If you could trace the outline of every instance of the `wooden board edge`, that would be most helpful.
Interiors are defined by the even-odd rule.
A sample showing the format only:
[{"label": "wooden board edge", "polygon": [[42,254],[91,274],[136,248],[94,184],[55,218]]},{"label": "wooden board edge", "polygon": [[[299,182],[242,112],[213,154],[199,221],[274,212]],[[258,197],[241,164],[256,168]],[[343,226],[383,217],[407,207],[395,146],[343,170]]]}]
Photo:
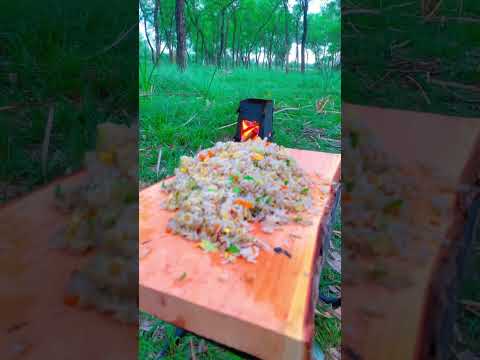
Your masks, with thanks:
[{"label": "wooden board edge", "polygon": [[341,189],[340,187],[335,190],[334,195],[326,205],[330,210],[328,213],[328,218],[322,227],[320,224],[317,233],[317,239],[314,252],[314,257],[312,263],[312,267],[311,272],[313,275],[310,279],[307,293],[310,294],[307,305],[307,311],[304,320],[305,328],[304,332],[306,335],[308,351],[311,354],[313,350],[313,340],[315,329],[314,325],[315,313],[315,309],[318,303],[319,295],[319,286],[323,265],[324,245],[320,239],[329,239],[332,233],[336,212],[340,204],[341,194]]},{"label": "wooden board edge", "polygon": [[[264,360],[289,360],[293,359],[310,360],[309,342],[305,339],[295,339],[276,332],[270,329],[253,324],[256,335],[247,338],[242,335],[247,332],[252,333],[252,324],[242,319],[236,319],[225,313],[215,312],[208,308],[200,307],[173,295],[159,294],[153,289],[140,285],[139,290],[139,308],[157,317],[162,320],[193,333],[232,348],[249,354]],[[204,327],[186,323],[184,318],[195,319],[207,319],[210,325],[208,333],[204,332]],[[261,342],[263,346],[252,346],[251,340]],[[173,303],[176,311],[169,310],[169,303]],[[146,304],[159,304],[156,308],[144,305]],[[256,353],[254,349],[263,349]]]},{"label": "wooden board edge", "polygon": [[37,195],[42,192],[47,190],[55,185],[59,184],[66,181],[74,180],[75,177],[79,179],[87,175],[87,171],[83,169],[68,175],[62,176],[49,183],[40,186],[36,188],[32,191],[21,195],[4,203],[0,204],[0,211],[4,210],[8,208],[13,207],[17,205],[21,202],[32,196]]}]

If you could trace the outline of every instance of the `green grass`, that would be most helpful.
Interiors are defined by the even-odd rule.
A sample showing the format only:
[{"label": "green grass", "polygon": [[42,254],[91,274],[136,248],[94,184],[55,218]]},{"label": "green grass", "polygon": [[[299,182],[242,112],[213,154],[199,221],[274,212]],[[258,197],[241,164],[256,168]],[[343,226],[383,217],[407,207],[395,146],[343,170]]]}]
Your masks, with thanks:
[{"label": "green grass", "polygon": [[[139,73],[140,83],[140,181],[146,185],[171,175],[178,164],[181,155],[194,155],[199,150],[213,146],[218,141],[232,140],[235,133],[235,126],[218,129],[236,121],[236,110],[241,100],[252,97],[274,99],[274,109],[292,108],[299,109],[280,112],[274,115],[274,141],[281,145],[294,148],[331,152],[341,152],[338,146],[341,134],[340,115],[334,112],[340,111],[340,72],[311,70],[304,75],[292,72],[287,74],[279,70],[271,71],[258,68],[226,70],[191,65],[184,74],[179,73],[176,68],[165,61],[155,70],[148,61],[141,61]],[[191,335],[183,338],[177,343],[173,337],[174,327],[143,313],[141,316],[155,322],[153,328],[145,332],[140,330],[140,359],[152,359],[166,343],[169,349],[167,359],[184,359],[190,357],[190,340],[197,346],[202,339]],[[315,321],[316,326],[315,339],[323,350],[339,346],[341,337],[340,320],[317,317]],[[197,355],[197,359],[240,359],[236,355],[207,341],[208,350]],[[340,285],[340,275],[327,268],[321,279],[321,288],[330,285]],[[330,100],[326,107],[328,114],[316,114],[315,102],[328,96]],[[159,149],[162,154],[159,174],[155,172]],[[341,243],[340,236],[334,236],[334,246],[339,248]],[[340,215],[336,217],[335,229],[340,230]]]},{"label": "green grass", "polygon": [[[82,3],[51,0],[41,3],[29,0],[20,0],[1,5],[0,18],[2,29],[0,37],[0,202],[8,200],[58,176],[81,167],[85,151],[94,147],[96,125],[101,122],[130,123],[137,110],[138,88],[137,57],[124,55],[136,52],[138,42],[134,31],[116,46],[97,56],[97,52],[113,43],[128,24],[135,24],[136,16],[125,2],[117,1],[106,3],[88,0]],[[41,151],[50,105],[54,105],[55,109],[46,165],[46,177],[42,174]],[[116,8],[115,16],[111,16],[111,8]]]},{"label": "green grass", "polygon": [[[480,79],[480,28],[477,23],[480,13],[480,2],[475,0],[442,0],[438,9],[428,22],[421,14],[420,1],[345,0],[341,5],[350,9],[363,9],[368,11],[343,17],[342,36],[342,94],[345,101],[365,105],[459,116],[478,117],[480,110],[480,90],[478,86]],[[457,337],[451,340],[459,352],[467,348],[479,354],[480,317],[460,305],[457,326],[461,341]],[[461,298],[476,301],[480,300],[480,286],[478,281],[466,280],[461,286]],[[477,251],[477,261],[467,272],[478,273],[480,261]]]},{"label": "green grass", "polygon": [[[478,18],[480,11],[480,3],[475,0],[443,0],[434,16],[427,22],[421,14],[420,1],[348,0],[341,4],[348,9],[366,9],[367,12],[343,16],[342,39],[342,79],[344,100],[358,104],[464,116],[478,116],[480,108],[480,92],[462,86],[477,86],[480,79],[480,66],[479,68],[480,45],[478,41],[480,34],[479,23],[468,19]],[[446,86],[438,81],[448,82],[456,84]]]},{"label": "green grass", "polygon": [[[140,96],[140,180],[147,183],[154,182],[172,174],[181,155],[193,155],[201,149],[213,146],[217,141],[231,140],[236,132],[234,126],[222,129],[218,128],[235,122],[239,103],[242,99],[253,97],[273,99],[275,108],[300,108],[300,110],[284,111],[274,115],[274,132],[275,142],[288,147],[333,152],[340,152],[327,138],[340,140],[340,114],[318,115],[315,111],[315,101],[330,95],[331,100],[327,105],[328,111],[340,111],[340,72],[327,72],[323,73],[312,71],[303,76],[298,73],[285,74],[279,71],[271,71],[252,69],[240,69],[227,72],[220,70],[215,73],[215,68],[191,66],[185,74],[180,74],[174,66],[163,64],[152,74],[151,85],[146,80],[151,70],[148,65],[141,64],[140,71],[140,93],[153,89],[147,96]],[[160,148],[162,152],[161,169],[157,177],[155,169]]]}]

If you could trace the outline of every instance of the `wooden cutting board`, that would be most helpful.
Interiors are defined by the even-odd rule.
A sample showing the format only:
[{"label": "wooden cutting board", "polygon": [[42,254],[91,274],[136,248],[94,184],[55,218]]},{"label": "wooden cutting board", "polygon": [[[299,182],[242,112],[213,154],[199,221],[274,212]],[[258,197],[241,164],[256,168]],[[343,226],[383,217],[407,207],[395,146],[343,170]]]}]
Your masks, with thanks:
[{"label": "wooden cutting board", "polygon": [[[319,273],[319,254],[323,237],[323,226],[331,221],[334,192],[322,192],[319,186],[313,191],[314,201],[320,210],[314,217],[312,226],[288,225],[268,236],[255,229],[254,234],[272,247],[281,246],[290,252],[292,258],[273,252],[262,251],[254,265],[239,258],[235,264],[222,265],[220,254],[206,254],[193,243],[183,238],[166,233],[166,225],[173,213],[161,209],[160,205],[167,196],[161,192],[160,184],[156,184],[140,192],[140,308],[163,320],[202,336],[263,359],[309,359],[314,326],[314,307],[317,296]],[[298,150],[288,150],[291,154],[313,179],[329,184],[340,180],[340,155]],[[289,234],[295,234],[299,238],[289,240]]]},{"label": "wooden cutting board", "polygon": [[[442,308],[436,301],[444,298],[444,292],[449,286],[449,277],[454,274],[455,242],[462,241],[462,229],[464,224],[461,219],[454,216],[440,226],[436,234],[424,234],[418,229],[418,240],[406,239],[418,248],[411,253],[424,254],[419,261],[403,260],[392,258],[386,259],[388,266],[398,274],[410,274],[412,285],[402,289],[390,289],[365,283],[341,285],[345,305],[342,310],[342,319],[346,325],[342,340],[343,352],[347,359],[397,360],[414,359],[430,359],[427,355],[431,342],[435,337],[435,327],[441,325],[442,318],[437,310]],[[426,178],[421,190],[427,199],[430,189],[434,189],[438,183],[456,188],[462,183],[472,183],[475,172],[475,164],[480,158],[480,120],[361,106],[343,103],[342,108],[344,126],[361,123],[367,127],[388,153],[393,155],[399,162],[411,167],[412,171],[418,170],[419,164],[430,169],[438,178]],[[354,264],[344,259],[343,273],[354,271]],[[423,214],[418,214],[419,219],[431,212],[431,207]],[[453,196],[450,206],[455,207]]]},{"label": "wooden cutting board", "polygon": [[67,185],[79,183],[86,177],[83,173],[60,180],[25,197],[0,207],[0,231],[2,238],[0,245],[0,359],[73,359],[77,360],[92,359],[134,359],[137,355],[137,341],[138,327],[134,325],[123,325],[110,317],[98,313],[94,310],[82,310],[63,305],[64,288],[72,271],[80,266],[86,257],[70,256],[60,251],[48,249],[49,238],[64,224],[66,219],[53,208],[53,197],[54,189],[57,184]]}]

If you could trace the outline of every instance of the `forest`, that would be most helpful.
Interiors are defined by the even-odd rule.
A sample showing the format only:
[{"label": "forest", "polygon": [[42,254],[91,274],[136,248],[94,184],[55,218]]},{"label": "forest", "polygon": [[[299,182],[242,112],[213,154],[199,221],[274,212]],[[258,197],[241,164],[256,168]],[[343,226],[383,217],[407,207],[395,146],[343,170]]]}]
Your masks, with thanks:
[{"label": "forest", "polygon": [[323,4],[322,11],[312,13],[309,9],[313,0],[220,0],[208,1],[200,0],[141,0],[139,12],[140,16],[140,30],[144,37],[152,63],[157,64],[161,61],[163,55],[168,55],[168,61],[176,64],[183,71],[190,64],[214,65],[225,68],[260,66],[269,69],[282,67],[285,72],[294,71],[304,72],[309,64],[315,67],[338,67],[340,62],[340,0],[316,2]]},{"label": "forest", "polygon": [[[139,6],[139,171],[140,189],[173,175],[181,156],[193,156],[201,150],[209,148],[219,141],[231,141],[234,135],[239,102],[248,98],[272,99],[274,103],[274,143],[290,148],[336,153],[341,151],[341,143],[340,4],[340,0],[141,0]],[[139,359],[159,358],[170,359],[188,358],[237,360],[243,358],[229,350],[191,334],[177,338],[177,328],[141,311],[139,335]],[[341,315],[329,316],[329,305],[321,303],[316,307],[314,344],[327,356],[338,353],[341,340]],[[339,296],[341,276],[339,269],[325,265],[318,291],[325,296]],[[335,217],[335,233],[332,240],[336,255],[340,257],[341,237],[340,210]]]}]

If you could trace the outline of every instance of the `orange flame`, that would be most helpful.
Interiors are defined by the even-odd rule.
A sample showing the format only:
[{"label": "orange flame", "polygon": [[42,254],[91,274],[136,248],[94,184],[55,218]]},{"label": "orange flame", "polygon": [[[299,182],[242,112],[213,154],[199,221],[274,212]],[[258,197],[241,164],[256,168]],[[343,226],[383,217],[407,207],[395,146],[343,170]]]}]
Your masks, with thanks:
[{"label": "orange flame", "polygon": [[241,127],[241,140],[242,142],[250,139],[254,139],[259,135],[260,127],[260,126],[256,121],[242,120]]}]

